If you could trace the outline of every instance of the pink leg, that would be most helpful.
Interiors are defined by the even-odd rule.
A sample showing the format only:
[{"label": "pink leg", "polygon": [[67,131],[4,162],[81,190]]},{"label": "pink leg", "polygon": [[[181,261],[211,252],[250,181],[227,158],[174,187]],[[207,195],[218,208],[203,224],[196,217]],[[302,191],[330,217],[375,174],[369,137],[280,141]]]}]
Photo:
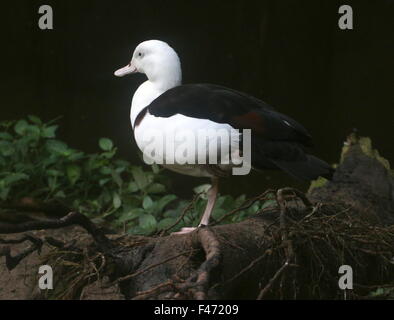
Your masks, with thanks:
[{"label": "pink leg", "polygon": [[207,193],[208,199],[207,205],[199,225],[199,227],[203,225],[207,225],[209,224],[209,220],[215,204],[216,202],[218,191],[218,178],[214,177],[213,179],[212,177],[212,186]]},{"label": "pink leg", "polygon": [[[212,181],[212,186],[207,193],[208,199],[208,201],[203,215],[199,225],[198,227],[209,224],[209,220],[213,209],[216,202],[218,191],[218,178],[213,176]],[[198,228],[194,227],[190,227],[188,228],[182,228],[181,231],[172,233],[173,234],[183,234],[191,232]]]}]

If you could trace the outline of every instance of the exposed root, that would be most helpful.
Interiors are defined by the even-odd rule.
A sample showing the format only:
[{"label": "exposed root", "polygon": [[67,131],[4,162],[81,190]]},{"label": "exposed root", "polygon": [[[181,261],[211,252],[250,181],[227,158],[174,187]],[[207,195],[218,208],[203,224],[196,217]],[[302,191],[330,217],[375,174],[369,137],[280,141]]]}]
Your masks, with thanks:
[{"label": "exposed root", "polygon": [[36,251],[40,252],[43,244],[42,240],[31,235],[25,235],[18,239],[5,240],[0,238],[0,243],[5,244],[19,244],[27,241],[31,242],[31,246],[18,254],[14,256],[11,256],[11,250],[9,246],[7,246],[0,248],[0,257],[5,255],[6,261],[6,265],[9,271],[10,270],[14,269],[24,258],[28,256],[32,253]]},{"label": "exposed root", "polygon": [[[165,298],[169,299],[190,298],[198,300],[206,299],[210,288],[210,277],[212,272],[220,265],[221,259],[220,244],[212,230],[207,227],[199,228],[194,234],[195,239],[204,250],[205,254],[205,260],[196,271],[191,274],[186,280],[180,279],[175,273],[172,279],[159,284],[148,290],[141,292],[137,292],[133,299],[151,299],[159,296],[159,294],[166,293]],[[187,253],[191,254],[199,250],[193,248],[193,251],[185,252],[176,256],[166,259],[158,264],[152,265],[133,274],[121,278],[116,281],[124,281],[141,274],[159,265],[167,262]],[[178,270],[182,267],[181,265]]]},{"label": "exposed root", "polygon": [[19,233],[27,231],[47,229],[57,229],[62,228],[73,225],[79,225],[85,229],[89,234],[91,234],[97,244],[98,244],[104,249],[109,249],[112,245],[111,241],[107,238],[104,234],[91,220],[82,214],[77,212],[72,212],[67,215],[59,219],[54,220],[36,221],[31,221],[18,224],[0,223],[0,234],[6,234]]},{"label": "exposed root", "polygon": [[148,290],[141,292],[137,292],[135,296],[134,295],[133,300],[145,300],[151,298],[160,294],[160,293],[168,291],[169,288],[174,289],[175,288],[174,283],[174,281],[170,280],[168,281],[160,284]]},{"label": "exposed root", "polygon": [[[205,252],[206,256],[205,262],[201,264],[195,275],[189,278],[185,283],[178,287],[178,289],[183,290],[187,288],[190,290],[196,300],[202,300],[206,298],[208,292],[210,277],[211,272],[217,267],[219,266],[221,257],[220,244],[215,235],[208,227],[198,229],[198,237],[199,241]],[[197,277],[195,284],[191,281]]]},{"label": "exposed root", "polygon": [[54,269],[54,273],[57,278],[56,280],[57,285],[52,292],[44,292],[46,298],[57,299],[74,299],[83,297],[85,287],[90,284],[97,281],[100,282],[105,274],[106,276],[107,258],[102,252],[91,252],[85,248],[81,249],[72,245],[66,245],[61,248],[56,247],[42,258],[42,263],[48,264]]},{"label": "exposed root", "polygon": [[266,295],[272,287],[275,282],[276,281],[281,277],[285,270],[289,267],[297,267],[297,265],[291,265],[287,260],[283,265],[275,274],[269,281],[266,286],[262,289],[257,298],[257,300],[262,300]]}]

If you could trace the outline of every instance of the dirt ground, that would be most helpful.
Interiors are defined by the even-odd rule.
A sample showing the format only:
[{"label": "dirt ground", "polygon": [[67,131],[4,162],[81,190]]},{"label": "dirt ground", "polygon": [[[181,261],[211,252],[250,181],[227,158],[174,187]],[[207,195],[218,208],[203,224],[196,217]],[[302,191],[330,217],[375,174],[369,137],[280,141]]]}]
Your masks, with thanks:
[{"label": "dirt ground", "polygon": [[[36,252],[32,253],[14,268],[13,270],[9,271],[6,266],[4,257],[0,257],[0,300],[22,300],[41,299],[40,290],[38,286],[38,280],[40,275],[38,273],[39,266],[43,264],[42,259],[51,249],[48,244],[44,244],[40,255]],[[124,299],[117,288],[103,288],[97,283],[87,286],[81,295],[81,299],[86,300],[117,300]],[[50,236],[59,240],[66,241],[86,234],[83,229],[74,226],[58,230],[35,231],[28,233],[38,237]],[[26,242],[21,245],[11,245],[11,254],[13,256],[30,245]],[[2,239],[13,239],[18,238],[22,235],[2,235]]]}]

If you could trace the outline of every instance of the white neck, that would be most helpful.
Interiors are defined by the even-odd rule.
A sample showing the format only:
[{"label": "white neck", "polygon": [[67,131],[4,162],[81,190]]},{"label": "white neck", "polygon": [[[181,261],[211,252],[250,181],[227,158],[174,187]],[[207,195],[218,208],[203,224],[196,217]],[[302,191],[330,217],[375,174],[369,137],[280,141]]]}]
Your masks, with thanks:
[{"label": "white neck", "polygon": [[155,99],[166,91],[172,88],[181,84],[181,71],[179,66],[178,70],[172,70],[172,72],[166,72],[167,76],[162,77],[158,77],[154,79],[149,79],[140,85],[134,94],[132,101],[130,116],[132,127],[134,128],[135,121],[139,113]]},{"label": "white neck", "polygon": [[177,61],[172,63],[167,64],[163,64],[160,69],[155,72],[151,72],[147,73],[148,80],[153,83],[156,88],[164,92],[172,88],[181,84],[182,80],[182,75],[181,68],[178,58]]}]

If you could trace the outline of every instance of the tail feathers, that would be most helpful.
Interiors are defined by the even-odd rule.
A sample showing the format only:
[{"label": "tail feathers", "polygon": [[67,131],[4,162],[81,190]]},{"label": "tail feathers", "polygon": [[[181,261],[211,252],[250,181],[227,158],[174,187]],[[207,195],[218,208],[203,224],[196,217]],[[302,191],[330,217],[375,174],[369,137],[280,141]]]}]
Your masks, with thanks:
[{"label": "tail feathers", "polygon": [[332,179],[333,174],[335,171],[331,166],[322,160],[312,155],[306,155],[306,159],[299,161],[295,161],[271,160],[277,167],[295,177],[302,180],[312,180],[316,179],[320,176],[330,180]]}]

